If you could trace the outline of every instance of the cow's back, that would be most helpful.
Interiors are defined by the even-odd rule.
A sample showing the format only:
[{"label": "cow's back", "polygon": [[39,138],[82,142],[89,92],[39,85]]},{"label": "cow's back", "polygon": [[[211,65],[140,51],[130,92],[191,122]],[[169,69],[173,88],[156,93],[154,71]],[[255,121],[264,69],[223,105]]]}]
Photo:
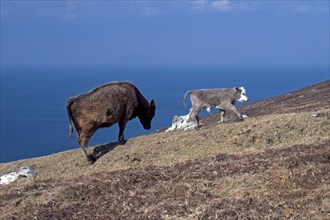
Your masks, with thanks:
[{"label": "cow's back", "polygon": [[200,90],[194,90],[192,93],[192,95],[196,97],[199,101],[201,103],[203,103],[203,105],[216,105],[222,103],[220,102],[229,101],[231,102],[231,100],[233,97],[232,91],[229,89],[202,89]]},{"label": "cow's back", "polygon": [[127,114],[127,110],[136,108],[138,104],[138,99],[137,95],[136,88],[133,84],[126,82],[115,82],[113,83],[109,83],[102,86],[96,88],[84,94],[79,95],[70,99],[72,104],[71,105],[71,109],[74,116],[76,120],[79,124],[86,123],[91,123],[91,122],[99,124],[103,121],[111,121],[109,125],[116,123],[123,117]]}]

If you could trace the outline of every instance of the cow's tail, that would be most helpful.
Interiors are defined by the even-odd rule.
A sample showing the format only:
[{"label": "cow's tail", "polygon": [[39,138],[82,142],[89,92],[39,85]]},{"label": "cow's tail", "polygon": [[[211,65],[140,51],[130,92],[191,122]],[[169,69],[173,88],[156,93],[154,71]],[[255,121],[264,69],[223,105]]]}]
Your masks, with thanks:
[{"label": "cow's tail", "polygon": [[68,138],[71,138],[73,133],[73,128],[75,127],[72,115],[71,106],[73,102],[70,98],[69,100],[67,100],[66,104],[67,112],[69,120],[69,129],[70,129],[69,131]]},{"label": "cow's tail", "polygon": [[185,93],[183,101],[184,106],[186,107],[186,99],[187,95],[192,93],[192,91],[187,91],[189,92]]}]

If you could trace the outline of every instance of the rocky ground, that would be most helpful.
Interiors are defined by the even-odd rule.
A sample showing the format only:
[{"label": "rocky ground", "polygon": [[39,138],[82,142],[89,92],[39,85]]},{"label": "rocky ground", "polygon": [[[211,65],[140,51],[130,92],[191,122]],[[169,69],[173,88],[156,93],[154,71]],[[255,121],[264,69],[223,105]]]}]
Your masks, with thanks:
[{"label": "rocky ground", "polygon": [[0,219],[330,219],[330,80],[300,90],[240,107],[241,111],[249,112],[249,118],[239,123],[231,123],[236,119],[229,113],[225,124],[218,123],[219,115],[215,114],[202,119],[203,127],[198,131],[183,131],[161,132],[131,139],[123,146],[111,143],[94,147],[94,151],[100,154],[96,164],[91,165],[85,160],[82,150],[78,149],[44,157],[1,164],[0,175],[17,169],[22,166],[33,166],[38,172],[34,178],[21,178],[11,184],[0,187]]}]

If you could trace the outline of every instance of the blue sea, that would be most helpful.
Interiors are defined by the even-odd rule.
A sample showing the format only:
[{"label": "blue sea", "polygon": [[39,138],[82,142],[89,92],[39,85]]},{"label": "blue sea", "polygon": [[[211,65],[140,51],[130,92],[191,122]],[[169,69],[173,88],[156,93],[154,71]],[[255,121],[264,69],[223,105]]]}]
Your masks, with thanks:
[{"label": "blue sea", "polygon": [[[187,114],[190,106],[184,107],[183,102],[183,96],[187,90],[206,88],[228,88],[236,86],[244,86],[247,90],[247,94],[250,99],[248,103],[253,102],[299,89],[329,79],[329,66],[323,66],[179,66],[137,66],[133,67],[115,66],[83,66],[79,67],[67,66],[28,66],[22,67],[9,66],[1,67],[1,129],[0,162],[7,162],[22,159],[43,156],[72,149],[79,148],[76,134],[72,139],[68,139],[69,123],[66,111],[66,100],[70,97],[86,92],[96,87],[111,81],[128,81],[134,83],[148,100],[155,99],[157,107],[151,130],[144,130],[138,119],[134,119],[128,123],[124,133],[126,139],[152,132],[171,125],[173,116]],[[90,145],[95,145],[117,141],[118,131],[118,126],[114,125],[110,128],[99,129],[90,140]]]}]

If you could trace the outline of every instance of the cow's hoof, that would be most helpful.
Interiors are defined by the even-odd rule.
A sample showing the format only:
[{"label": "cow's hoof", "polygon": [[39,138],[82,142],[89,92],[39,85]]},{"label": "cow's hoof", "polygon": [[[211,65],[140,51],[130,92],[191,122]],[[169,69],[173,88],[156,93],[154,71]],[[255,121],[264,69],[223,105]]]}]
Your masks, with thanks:
[{"label": "cow's hoof", "polygon": [[126,144],[127,141],[125,140],[119,140],[119,144],[122,145]]},{"label": "cow's hoof", "polygon": [[95,163],[96,162],[96,158],[94,156],[90,155],[89,156],[88,154],[87,159],[90,163],[91,164]]}]

